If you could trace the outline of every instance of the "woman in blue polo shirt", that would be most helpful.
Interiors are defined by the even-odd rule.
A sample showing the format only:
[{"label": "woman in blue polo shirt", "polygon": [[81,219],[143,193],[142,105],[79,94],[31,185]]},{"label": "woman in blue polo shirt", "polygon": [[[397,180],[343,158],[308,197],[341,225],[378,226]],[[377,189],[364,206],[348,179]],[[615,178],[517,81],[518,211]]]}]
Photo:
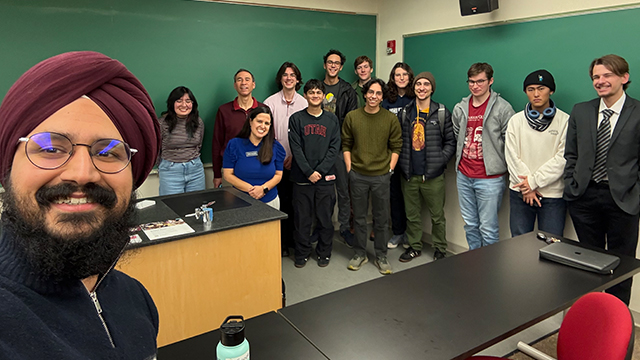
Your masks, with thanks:
[{"label": "woman in blue polo shirt", "polygon": [[272,125],[272,115],[270,109],[264,106],[259,106],[251,111],[242,129],[236,138],[229,141],[223,156],[223,175],[226,181],[238,189],[247,193],[254,198],[260,200],[277,209],[280,207],[276,185],[281,181],[283,170],[283,163],[286,153],[284,149],[275,137]]}]

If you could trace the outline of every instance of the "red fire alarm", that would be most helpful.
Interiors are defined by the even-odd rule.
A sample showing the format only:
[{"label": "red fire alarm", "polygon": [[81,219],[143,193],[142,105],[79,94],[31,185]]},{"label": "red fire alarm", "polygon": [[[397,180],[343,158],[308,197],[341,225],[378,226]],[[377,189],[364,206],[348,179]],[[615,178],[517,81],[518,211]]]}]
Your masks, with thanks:
[{"label": "red fire alarm", "polygon": [[394,40],[390,40],[388,41],[387,42],[387,47],[386,51],[387,55],[391,55],[396,53],[396,41]]}]

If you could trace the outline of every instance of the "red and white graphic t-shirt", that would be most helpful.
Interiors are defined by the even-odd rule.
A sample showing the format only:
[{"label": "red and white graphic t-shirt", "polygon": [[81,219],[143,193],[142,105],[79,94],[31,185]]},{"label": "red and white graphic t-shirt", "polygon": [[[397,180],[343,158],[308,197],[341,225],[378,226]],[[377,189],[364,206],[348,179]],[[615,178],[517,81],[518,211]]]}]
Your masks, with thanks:
[{"label": "red and white graphic t-shirt", "polygon": [[473,106],[472,99],[469,103],[468,115],[466,131],[463,149],[458,168],[465,176],[472,178],[491,178],[502,175],[491,176],[487,176],[483,158],[482,141],[483,122],[489,98],[485,102],[477,107]]}]

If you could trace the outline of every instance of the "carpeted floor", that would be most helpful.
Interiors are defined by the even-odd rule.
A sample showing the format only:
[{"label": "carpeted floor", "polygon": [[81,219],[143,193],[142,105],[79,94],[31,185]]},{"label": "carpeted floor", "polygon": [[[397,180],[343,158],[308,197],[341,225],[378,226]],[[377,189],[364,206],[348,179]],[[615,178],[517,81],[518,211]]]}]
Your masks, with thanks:
[{"label": "carpeted floor", "polygon": [[[556,352],[557,338],[558,334],[556,332],[532,345],[535,348],[553,357],[557,356]],[[640,328],[636,326],[635,333],[634,348],[633,353],[632,360],[640,360],[640,346],[638,345],[640,340]],[[518,351],[507,359],[515,360],[531,360],[532,358]]]}]

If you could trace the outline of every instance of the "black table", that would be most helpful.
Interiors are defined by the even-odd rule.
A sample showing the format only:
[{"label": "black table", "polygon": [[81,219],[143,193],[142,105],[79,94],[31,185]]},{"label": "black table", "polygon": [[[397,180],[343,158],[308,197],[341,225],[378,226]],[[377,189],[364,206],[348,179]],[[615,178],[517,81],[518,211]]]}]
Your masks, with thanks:
[{"label": "black table", "polygon": [[[181,218],[192,228],[195,232],[150,241],[142,231],[138,232],[142,240],[141,243],[130,244],[128,248],[136,248],[184,239],[203,234],[223,231],[278,220],[286,219],[287,215],[265,204],[234,188],[226,187],[217,189],[209,189],[201,191],[146,198],[145,200],[155,200],[155,205],[142,209],[137,210],[133,222],[137,224]],[[201,220],[191,217],[184,216],[193,213],[195,209],[211,201],[216,201],[212,206],[214,213],[214,219],[210,228],[206,228]]]},{"label": "black table", "polygon": [[629,257],[621,257],[621,263],[613,275],[599,275],[540,259],[537,251],[546,244],[530,233],[486,247],[440,260],[309,300],[280,310],[283,315],[332,360],[351,359],[464,359],[504,339],[571,306],[577,299],[586,293],[605,289],[630,277],[640,271],[640,261]]},{"label": "black table", "polygon": [[[294,360],[327,360],[324,356],[280,315],[275,312],[271,312],[245,321],[245,334],[250,346],[251,359],[262,360],[289,359]],[[221,336],[218,329],[198,336],[162,347],[158,351],[158,360],[188,359],[193,360],[211,360],[216,358],[216,348]]]}]

